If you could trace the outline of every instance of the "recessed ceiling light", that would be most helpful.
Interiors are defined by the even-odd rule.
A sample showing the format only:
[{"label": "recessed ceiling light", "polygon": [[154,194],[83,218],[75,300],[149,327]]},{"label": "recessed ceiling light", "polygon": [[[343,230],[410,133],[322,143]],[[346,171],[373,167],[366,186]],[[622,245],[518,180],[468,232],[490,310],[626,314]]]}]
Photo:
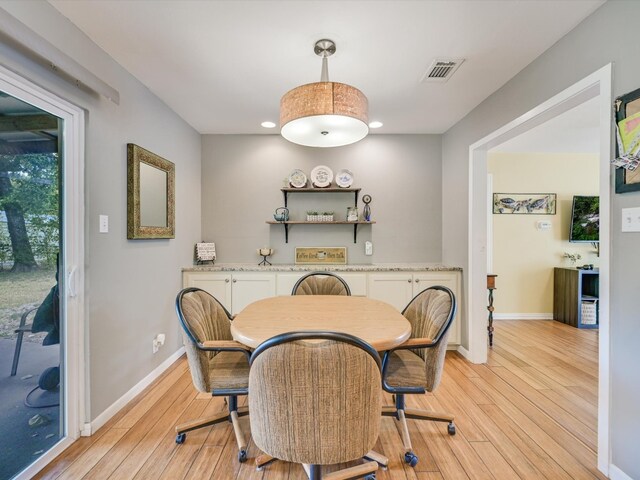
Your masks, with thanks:
[{"label": "recessed ceiling light", "polygon": [[276,127],[276,124],[274,122],[268,121],[266,121],[261,123],[261,126],[265,128],[272,128]]},{"label": "recessed ceiling light", "polygon": [[375,129],[379,128],[383,126],[383,123],[379,121],[372,121],[374,122],[370,122],[369,125],[370,128]]}]

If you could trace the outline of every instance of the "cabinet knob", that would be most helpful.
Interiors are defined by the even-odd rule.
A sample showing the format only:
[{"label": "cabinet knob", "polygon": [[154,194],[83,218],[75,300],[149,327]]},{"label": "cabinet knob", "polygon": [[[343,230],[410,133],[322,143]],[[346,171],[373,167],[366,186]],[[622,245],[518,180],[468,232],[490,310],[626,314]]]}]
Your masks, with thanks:
[{"label": "cabinet knob", "polygon": [[233,279],[233,283],[237,283],[237,280],[235,279]]},{"label": "cabinet knob", "polygon": [[229,278],[225,279],[225,283],[229,283],[229,279],[227,279]]},{"label": "cabinet knob", "polygon": [[413,281],[410,279],[408,279],[408,283],[411,283]]},{"label": "cabinet knob", "polygon": [[419,283],[421,281],[419,279],[415,279],[415,283]]}]

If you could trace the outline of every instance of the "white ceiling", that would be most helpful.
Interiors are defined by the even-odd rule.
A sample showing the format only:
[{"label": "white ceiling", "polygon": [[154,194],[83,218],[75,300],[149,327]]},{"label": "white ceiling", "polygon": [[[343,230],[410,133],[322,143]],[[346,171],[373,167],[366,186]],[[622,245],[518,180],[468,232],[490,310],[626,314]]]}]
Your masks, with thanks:
[{"label": "white ceiling", "polygon": [[575,107],[532,129],[492,149],[491,152],[533,153],[599,153],[600,142],[599,137],[599,122],[600,118],[599,107],[599,98],[597,97]]},{"label": "white ceiling", "polygon": [[[106,0],[100,1],[50,0],[50,3],[201,133],[275,133],[259,126],[265,119],[278,122],[279,100],[286,91],[301,84],[319,81],[321,62],[312,51],[316,39],[329,38],[337,43],[337,52],[329,61],[330,79],[358,87],[369,97],[370,119],[385,122],[379,133],[443,133],[600,6],[605,0],[588,0],[334,1],[202,1]],[[464,63],[447,83],[419,83],[424,73],[435,57],[466,58]]]}]

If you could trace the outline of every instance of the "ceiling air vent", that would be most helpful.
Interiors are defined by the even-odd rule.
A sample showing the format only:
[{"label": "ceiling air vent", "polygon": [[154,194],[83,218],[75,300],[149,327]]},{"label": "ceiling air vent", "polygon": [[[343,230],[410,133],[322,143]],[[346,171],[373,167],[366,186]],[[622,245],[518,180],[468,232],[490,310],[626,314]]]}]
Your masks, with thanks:
[{"label": "ceiling air vent", "polygon": [[446,82],[465,60],[463,59],[435,59],[431,64],[422,78],[420,82]]}]

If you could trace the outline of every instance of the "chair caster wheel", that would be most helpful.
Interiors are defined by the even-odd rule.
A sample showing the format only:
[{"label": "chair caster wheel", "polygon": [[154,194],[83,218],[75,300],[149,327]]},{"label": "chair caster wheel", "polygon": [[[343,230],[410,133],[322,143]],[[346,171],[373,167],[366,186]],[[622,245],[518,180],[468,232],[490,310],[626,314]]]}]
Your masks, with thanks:
[{"label": "chair caster wheel", "polygon": [[183,444],[186,438],[186,433],[181,433],[177,435],[175,440],[176,444]]},{"label": "chair caster wheel", "polygon": [[240,450],[238,453],[238,461],[241,463],[243,463],[247,461],[247,451],[245,450]]},{"label": "chair caster wheel", "polygon": [[453,422],[448,424],[448,428],[447,428],[449,436],[450,435],[455,435],[456,433],[456,428]]},{"label": "chair caster wheel", "polygon": [[416,466],[418,462],[418,458],[415,454],[411,452],[406,452],[408,453],[405,453],[404,461],[412,467]]}]

